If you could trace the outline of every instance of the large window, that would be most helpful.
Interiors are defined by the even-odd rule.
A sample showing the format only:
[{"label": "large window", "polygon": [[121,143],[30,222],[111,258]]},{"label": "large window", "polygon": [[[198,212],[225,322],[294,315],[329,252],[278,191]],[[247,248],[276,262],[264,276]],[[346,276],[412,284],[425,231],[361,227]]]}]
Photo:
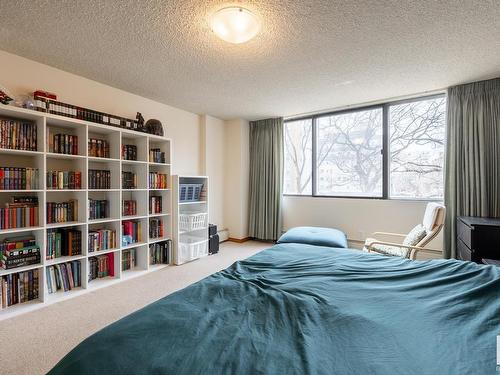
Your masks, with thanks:
[{"label": "large window", "polygon": [[322,115],[316,115],[309,118],[285,122],[285,179],[284,194],[324,196],[391,198],[416,199],[440,199],[443,195],[443,174],[445,131],[445,116],[446,98],[441,95],[413,100],[391,103]]}]

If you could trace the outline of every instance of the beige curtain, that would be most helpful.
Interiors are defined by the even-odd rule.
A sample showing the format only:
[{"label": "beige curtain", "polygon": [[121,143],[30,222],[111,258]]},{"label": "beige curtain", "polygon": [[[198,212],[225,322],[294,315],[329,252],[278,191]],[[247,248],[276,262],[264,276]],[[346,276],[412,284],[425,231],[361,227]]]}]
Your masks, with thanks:
[{"label": "beige curtain", "polygon": [[445,202],[447,209],[447,215],[445,229],[445,257],[456,257],[456,217],[461,216],[500,217],[500,78],[472,83],[453,87],[448,90],[447,133],[447,149],[445,195]]}]

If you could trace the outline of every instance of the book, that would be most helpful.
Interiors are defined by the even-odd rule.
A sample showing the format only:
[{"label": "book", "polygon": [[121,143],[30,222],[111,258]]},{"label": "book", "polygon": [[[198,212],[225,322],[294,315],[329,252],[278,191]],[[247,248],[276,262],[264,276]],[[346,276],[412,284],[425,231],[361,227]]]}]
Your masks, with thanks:
[{"label": "book", "polygon": [[38,169],[34,168],[6,167],[0,167],[0,190],[34,190],[39,189],[38,180],[39,182],[39,174]]},{"label": "book", "polygon": [[168,264],[170,263],[172,248],[172,240],[168,240],[149,245],[149,261],[151,265],[158,264]]},{"label": "book", "polygon": [[167,184],[168,176],[169,175],[156,172],[149,172],[149,188],[152,189],[167,189]]},{"label": "book", "polygon": [[38,299],[39,295],[39,270],[37,269],[1,276],[0,277],[1,301],[0,308],[4,308],[21,303],[24,303],[33,300]]},{"label": "book", "polygon": [[37,151],[37,126],[35,123],[23,120],[17,120],[4,118],[0,118],[0,148],[22,150],[33,151]]},{"label": "book", "polygon": [[116,231],[109,229],[100,229],[98,230],[93,230],[89,231],[88,238],[88,252],[93,252],[115,248],[117,247],[116,240]]},{"label": "book", "polygon": [[81,171],[65,171],[51,170],[46,172],[46,183],[47,189],[57,189],[61,190],[66,189],[81,189]]},{"label": "book", "polygon": [[149,150],[149,160],[150,162],[159,163],[166,163],[165,158],[165,152],[163,152],[158,148],[154,148]]}]

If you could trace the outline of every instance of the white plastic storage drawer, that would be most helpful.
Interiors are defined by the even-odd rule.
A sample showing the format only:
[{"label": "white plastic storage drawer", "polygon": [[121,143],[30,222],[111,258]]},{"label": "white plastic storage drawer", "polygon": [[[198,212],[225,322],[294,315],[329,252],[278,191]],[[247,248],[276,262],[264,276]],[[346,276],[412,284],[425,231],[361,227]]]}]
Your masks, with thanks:
[{"label": "white plastic storage drawer", "polygon": [[182,236],[180,241],[178,245],[178,263],[182,263],[202,257],[208,255],[208,239],[203,239],[199,237],[189,236]]},{"label": "white plastic storage drawer", "polygon": [[200,229],[207,228],[208,224],[208,213],[184,213],[179,215],[179,229],[183,232],[196,230]]}]

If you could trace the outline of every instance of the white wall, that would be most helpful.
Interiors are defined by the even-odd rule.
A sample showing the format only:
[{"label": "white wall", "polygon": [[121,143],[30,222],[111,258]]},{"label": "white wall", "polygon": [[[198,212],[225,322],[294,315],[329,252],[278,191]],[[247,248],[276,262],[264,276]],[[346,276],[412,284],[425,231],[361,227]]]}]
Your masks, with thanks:
[{"label": "white wall", "polygon": [[14,95],[27,94],[33,93],[35,89],[42,89],[56,93],[61,101],[134,119],[137,111],[141,112],[145,119],[155,118],[161,121],[166,128],[166,136],[173,139],[173,164],[172,173],[179,174],[195,175],[200,173],[200,136],[199,115],[179,109],[142,97],[42,64],[0,50],[0,83]]},{"label": "white wall", "polygon": [[224,215],[225,193],[226,189],[225,184],[225,159],[226,125],[223,120],[206,115],[200,116],[200,125],[201,143],[200,147],[201,165],[201,169],[200,174],[209,176],[209,214],[211,223],[216,224],[219,231],[226,228]]},{"label": "white wall", "polygon": [[[307,197],[285,196],[283,200],[283,227],[285,231],[291,227],[304,225],[334,227],[345,232],[350,241],[350,246],[358,248],[361,244],[352,241],[362,241],[373,232],[379,231],[399,233],[408,233],[416,224],[421,223],[427,202],[419,201],[335,198]],[[442,233],[430,244],[432,248],[442,249]]]},{"label": "white wall", "polygon": [[225,156],[225,191],[224,216],[226,225],[229,230],[231,238],[242,239],[248,237],[248,199],[249,195],[248,191],[249,183],[249,125],[247,121],[239,119],[237,120],[226,121]]}]

